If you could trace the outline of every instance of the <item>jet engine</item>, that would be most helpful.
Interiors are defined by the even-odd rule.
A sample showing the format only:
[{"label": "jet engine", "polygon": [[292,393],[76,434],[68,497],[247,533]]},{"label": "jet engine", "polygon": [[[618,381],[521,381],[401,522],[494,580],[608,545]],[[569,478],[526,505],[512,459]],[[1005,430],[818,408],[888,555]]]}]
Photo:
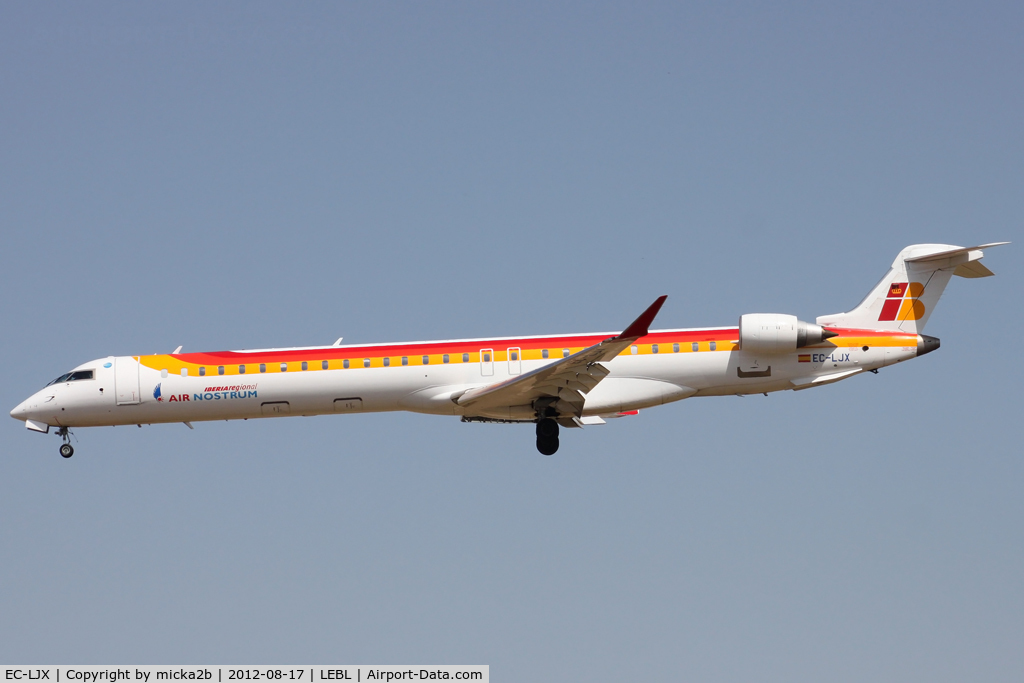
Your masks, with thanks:
[{"label": "jet engine", "polygon": [[837,336],[837,333],[831,332],[818,325],[800,321],[795,316],[782,314],[745,314],[740,317],[739,326],[740,350],[750,353],[787,353],[806,346],[817,344],[829,338]]}]

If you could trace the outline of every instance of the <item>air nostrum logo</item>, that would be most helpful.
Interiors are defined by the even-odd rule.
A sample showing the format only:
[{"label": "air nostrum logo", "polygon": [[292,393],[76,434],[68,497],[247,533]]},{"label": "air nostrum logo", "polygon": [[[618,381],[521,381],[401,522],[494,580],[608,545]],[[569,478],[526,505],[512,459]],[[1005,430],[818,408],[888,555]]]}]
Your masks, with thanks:
[{"label": "air nostrum logo", "polygon": [[[253,398],[258,398],[257,384],[242,385],[216,386],[206,387],[202,393],[182,394],[173,394],[166,397],[166,402],[184,402],[230,400]],[[161,396],[161,387],[159,383],[154,390],[154,396],[158,402],[164,402],[164,397]]]}]

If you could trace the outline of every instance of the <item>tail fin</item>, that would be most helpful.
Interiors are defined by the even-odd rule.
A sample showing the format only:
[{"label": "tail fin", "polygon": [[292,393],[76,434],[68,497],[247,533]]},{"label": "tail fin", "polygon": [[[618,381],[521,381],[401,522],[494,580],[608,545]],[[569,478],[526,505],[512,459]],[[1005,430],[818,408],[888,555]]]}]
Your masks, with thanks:
[{"label": "tail fin", "polygon": [[911,245],[902,250],[893,263],[889,271],[856,308],[849,312],[817,317],[817,325],[921,333],[946,286],[953,275],[970,278],[986,277],[994,274],[980,262],[986,248],[1007,244],[1001,242],[969,247],[935,244]]}]

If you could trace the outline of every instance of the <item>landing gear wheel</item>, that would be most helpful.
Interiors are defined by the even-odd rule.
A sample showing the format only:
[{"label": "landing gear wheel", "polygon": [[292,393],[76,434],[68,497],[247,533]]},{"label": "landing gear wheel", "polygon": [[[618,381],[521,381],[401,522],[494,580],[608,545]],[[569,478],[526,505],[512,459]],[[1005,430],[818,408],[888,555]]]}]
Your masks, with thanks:
[{"label": "landing gear wheel", "polygon": [[74,453],[74,448],[69,444],[66,443],[61,445],[59,450],[62,457],[66,458],[70,458]]},{"label": "landing gear wheel", "polygon": [[550,418],[544,418],[537,421],[536,432],[538,438],[558,438],[559,426],[557,422]]},{"label": "landing gear wheel", "polygon": [[544,455],[549,456],[557,452],[559,445],[558,435],[559,431],[559,425],[554,419],[548,418],[543,418],[537,421],[536,431],[538,451]]},{"label": "landing gear wheel", "polygon": [[557,436],[553,437],[538,437],[537,442],[537,448],[540,453],[546,456],[550,456],[557,452],[559,445],[559,441]]}]

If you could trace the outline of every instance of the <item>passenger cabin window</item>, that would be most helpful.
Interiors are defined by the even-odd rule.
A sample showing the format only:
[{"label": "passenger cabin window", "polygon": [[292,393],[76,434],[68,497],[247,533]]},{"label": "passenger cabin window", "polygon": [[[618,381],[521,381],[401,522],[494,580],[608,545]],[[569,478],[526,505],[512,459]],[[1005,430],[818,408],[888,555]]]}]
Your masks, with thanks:
[{"label": "passenger cabin window", "polygon": [[693,342],[692,345],[692,350],[693,352],[697,352],[699,349],[699,345],[697,342]]},{"label": "passenger cabin window", "polygon": [[390,365],[390,359],[389,357],[385,357],[383,360],[383,364],[385,367],[389,367]]},{"label": "passenger cabin window", "polygon": [[484,356],[483,361],[486,362],[491,362],[491,354],[489,353],[485,353],[483,354]]},{"label": "passenger cabin window", "polygon": [[678,353],[680,349],[680,347],[679,343],[673,343],[673,351],[674,353]]},{"label": "passenger cabin window", "polygon": [[652,353],[655,354],[659,353],[659,348],[658,344],[652,344]]},{"label": "passenger cabin window", "polygon": [[349,359],[344,359],[343,362],[343,367],[344,369],[348,369],[350,367],[350,363]]},{"label": "passenger cabin window", "polygon": [[443,355],[442,359],[445,364],[449,363],[449,354],[443,354]]},{"label": "passenger cabin window", "polygon": [[181,371],[181,376],[183,377],[187,377],[188,375],[188,369],[186,368],[182,368]]},{"label": "passenger cabin window", "polygon": [[464,353],[462,357],[462,362],[464,363],[468,363],[469,361],[470,354],[468,353]]},{"label": "passenger cabin window", "polygon": [[716,349],[716,342],[712,341],[711,343],[710,341],[710,349],[711,351],[715,351]]},{"label": "passenger cabin window", "polygon": [[206,368],[204,367],[200,367],[199,370],[199,376],[205,376],[206,374]]},{"label": "passenger cabin window", "polygon": [[408,364],[408,357],[405,357],[403,356],[401,361],[403,366],[407,366]]},{"label": "passenger cabin window", "polygon": [[371,365],[371,359],[369,358],[364,358],[363,363],[363,364],[365,368],[369,368]]},{"label": "passenger cabin window", "polygon": [[637,345],[633,345],[630,347],[631,353],[631,354],[635,355],[638,354],[638,349]]},{"label": "passenger cabin window", "polygon": [[225,371],[225,367],[223,366],[218,366],[218,374],[220,375],[224,375]]},{"label": "passenger cabin window", "polygon": [[511,351],[510,354],[510,360],[515,361],[519,360],[519,356],[518,351]]},{"label": "passenger cabin window", "polygon": [[422,357],[422,364],[425,365],[429,364],[429,356],[425,355],[423,356]]},{"label": "passenger cabin window", "polygon": [[287,372],[288,368],[288,366],[286,362],[284,362],[280,364],[280,371],[283,372]]},{"label": "passenger cabin window", "polygon": [[162,369],[160,372],[162,378],[167,378],[168,376],[168,370],[166,369]]},{"label": "passenger cabin window", "polygon": [[327,370],[329,366],[329,365],[327,360],[323,360],[321,365],[323,370]]},{"label": "passenger cabin window", "polygon": [[260,363],[259,368],[260,373],[265,373],[266,371],[266,364],[261,364]]},{"label": "passenger cabin window", "polygon": [[542,358],[544,359],[548,359],[549,357],[549,353],[548,349],[542,349]]},{"label": "passenger cabin window", "polygon": [[570,354],[570,349],[566,348],[564,349],[563,350],[563,357],[568,357]]},{"label": "passenger cabin window", "polygon": [[309,362],[303,361],[301,363],[301,369],[304,371],[308,370],[308,363]]},{"label": "passenger cabin window", "polygon": [[246,366],[241,364],[238,368],[239,375],[240,374],[245,374],[246,370]]}]

